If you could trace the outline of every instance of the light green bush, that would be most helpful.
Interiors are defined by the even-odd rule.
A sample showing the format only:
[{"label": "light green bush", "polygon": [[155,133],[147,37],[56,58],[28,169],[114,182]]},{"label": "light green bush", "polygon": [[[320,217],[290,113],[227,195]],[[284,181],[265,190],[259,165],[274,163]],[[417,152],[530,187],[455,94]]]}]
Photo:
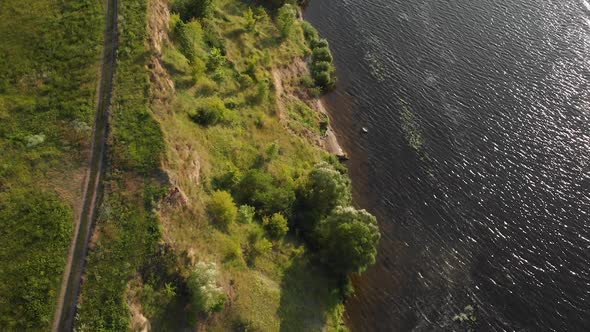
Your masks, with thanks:
[{"label": "light green bush", "polygon": [[217,286],[218,270],[215,263],[210,263],[198,262],[195,267],[188,280],[187,285],[190,290],[193,308],[196,312],[209,313],[219,311],[223,308],[226,301],[226,295],[222,288]]},{"label": "light green bush", "polygon": [[274,240],[279,240],[287,234],[288,230],[288,224],[287,220],[283,215],[279,213],[275,213],[270,217],[263,217],[263,226],[270,238]]},{"label": "light green bush", "polygon": [[227,230],[231,224],[235,221],[238,211],[232,197],[228,192],[224,191],[215,191],[211,196],[207,209],[210,217],[214,223],[214,224],[223,229]]}]

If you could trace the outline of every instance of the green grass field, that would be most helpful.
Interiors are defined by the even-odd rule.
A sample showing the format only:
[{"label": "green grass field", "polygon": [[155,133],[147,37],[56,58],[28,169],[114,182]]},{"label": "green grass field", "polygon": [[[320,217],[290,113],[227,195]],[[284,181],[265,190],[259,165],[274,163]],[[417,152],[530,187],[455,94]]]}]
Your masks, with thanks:
[{"label": "green grass field", "polygon": [[8,0],[0,2],[0,152],[0,225],[0,329],[10,331],[36,330],[45,331],[49,329],[65,263],[67,250],[71,240],[75,214],[83,182],[92,128],[99,66],[102,49],[103,9],[99,1]]}]

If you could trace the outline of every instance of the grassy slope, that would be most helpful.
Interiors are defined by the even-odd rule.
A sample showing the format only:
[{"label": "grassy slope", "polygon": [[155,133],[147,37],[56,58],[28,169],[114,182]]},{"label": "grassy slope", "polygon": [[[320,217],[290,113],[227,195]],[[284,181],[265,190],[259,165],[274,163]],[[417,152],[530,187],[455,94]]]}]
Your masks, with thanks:
[{"label": "grassy slope", "polygon": [[[271,174],[280,183],[291,186],[317,162],[328,157],[324,152],[304,139],[288,132],[284,123],[280,122],[272,84],[268,98],[260,102],[252,100],[257,93],[257,84],[240,84],[240,75],[247,75],[249,61],[257,58],[254,82],[272,82],[271,69],[288,65],[296,58],[309,53],[298,21],[290,37],[283,41],[270,17],[258,22],[254,31],[248,31],[243,14],[248,6],[235,0],[214,1],[217,8],[211,19],[204,22],[204,34],[216,35],[226,49],[228,64],[219,69],[223,75],[210,71],[198,74],[172,42],[166,45],[163,56],[164,63],[176,85],[176,94],[171,103],[160,107],[157,114],[165,134],[168,148],[166,167],[179,187],[185,191],[191,203],[189,208],[182,210],[166,209],[162,211],[166,234],[179,252],[194,252],[196,260],[221,263],[224,285],[230,295],[231,306],[208,323],[211,330],[227,330],[242,322],[265,331],[299,331],[320,330],[325,326],[334,330],[338,325],[342,308],[339,304],[339,297],[331,292],[336,284],[309,261],[303,245],[291,237],[276,245],[272,251],[258,261],[255,267],[248,267],[240,250],[244,245],[249,230],[260,227],[258,222],[248,225],[235,224],[229,232],[221,232],[208,222],[204,205],[211,191],[210,180],[221,176],[231,169],[241,174],[250,169],[259,168]],[[221,98],[226,105],[236,104],[230,115],[231,123],[204,128],[191,121],[188,115],[213,96]],[[269,162],[260,165],[259,161],[265,150],[275,142],[280,148],[280,154]],[[197,42],[197,53],[205,62],[211,50],[211,40]],[[319,127],[320,116],[302,118],[299,126]],[[200,165],[201,185],[195,182],[193,158]]]},{"label": "grassy slope", "polygon": [[82,184],[86,163],[94,111],[97,75],[102,43],[103,9],[100,3],[93,1],[10,0],[0,2],[0,152],[0,225],[0,330],[47,330],[50,323],[73,227],[74,211]]},{"label": "grassy slope", "polygon": [[[204,206],[211,191],[211,180],[231,170],[243,172],[256,166],[273,175],[278,183],[293,185],[314,164],[328,156],[305,140],[289,133],[279,121],[272,89],[261,101],[253,101],[258,93],[257,83],[239,84],[237,74],[246,72],[247,60],[252,54],[258,57],[256,80],[271,82],[270,67],[286,64],[308,52],[298,22],[290,38],[281,43],[277,29],[269,18],[257,24],[256,33],[245,31],[242,15],[246,5],[234,0],[215,1],[217,9],[196,43],[195,53],[205,63],[211,49],[202,38],[208,32],[210,41],[224,44],[229,62],[216,73],[191,66],[173,42],[165,43],[162,57],[164,66],[175,83],[176,91],[166,102],[155,101],[149,110],[150,90],[147,65],[151,54],[146,47],[147,0],[121,1],[119,28],[121,34],[111,121],[112,130],[110,140],[111,161],[105,197],[83,287],[77,326],[79,331],[124,330],[132,325],[131,313],[140,310],[150,321],[155,331],[174,331],[190,325],[196,319],[209,330],[226,330],[245,325],[267,331],[321,330],[325,326],[336,330],[342,309],[338,296],[333,293],[335,282],[310,262],[303,246],[291,235],[251,266],[246,265],[242,251],[248,232],[261,227],[259,223],[233,225],[227,233],[210,225]],[[217,262],[221,270],[220,284],[228,292],[229,300],[223,311],[208,318],[195,316],[190,307],[185,280],[190,270],[191,260]],[[219,97],[227,104],[234,104],[229,124],[204,128],[190,121],[189,114],[212,97]],[[163,153],[162,164],[171,182],[186,193],[189,203],[186,207],[173,206],[165,202],[155,204],[169,189],[158,182],[161,152]],[[260,163],[261,152],[274,143],[279,145],[280,153],[270,161]],[[175,290],[173,296],[164,296],[167,284]]]}]

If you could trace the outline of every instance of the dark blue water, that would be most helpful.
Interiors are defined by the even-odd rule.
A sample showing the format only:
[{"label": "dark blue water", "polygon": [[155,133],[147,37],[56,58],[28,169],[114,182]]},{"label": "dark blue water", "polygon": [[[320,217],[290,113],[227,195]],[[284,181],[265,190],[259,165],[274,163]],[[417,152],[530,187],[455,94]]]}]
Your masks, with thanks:
[{"label": "dark blue water", "polygon": [[[590,331],[590,4],[581,0],[312,0],[305,15],[331,43],[339,76],[338,89],[327,97],[336,130],[352,158],[349,164],[358,203],[378,215],[384,233],[377,264],[356,281],[357,293],[347,304],[347,318],[354,331],[438,331],[442,330],[509,331]],[[474,314],[476,321],[460,323],[452,318],[461,312]],[[365,136],[359,132],[362,126],[370,131]]]}]

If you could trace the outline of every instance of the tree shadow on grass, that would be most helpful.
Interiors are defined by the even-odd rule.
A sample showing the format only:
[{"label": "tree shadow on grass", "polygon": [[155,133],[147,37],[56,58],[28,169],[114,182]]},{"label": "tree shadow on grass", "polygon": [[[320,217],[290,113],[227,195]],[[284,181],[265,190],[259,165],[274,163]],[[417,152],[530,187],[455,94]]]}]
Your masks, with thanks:
[{"label": "tree shadow on grass", "polygon": [[279,307],[277,314],[281,320],[280,327],[280,332],[301,331],[322,331],[328,320],[328,314],[340,303],[335,280],[329,276],[323,268],[312,262],[304,255],[293,258],[292,263],[284,272],[284,276],[281,285],[281,295]]}]

